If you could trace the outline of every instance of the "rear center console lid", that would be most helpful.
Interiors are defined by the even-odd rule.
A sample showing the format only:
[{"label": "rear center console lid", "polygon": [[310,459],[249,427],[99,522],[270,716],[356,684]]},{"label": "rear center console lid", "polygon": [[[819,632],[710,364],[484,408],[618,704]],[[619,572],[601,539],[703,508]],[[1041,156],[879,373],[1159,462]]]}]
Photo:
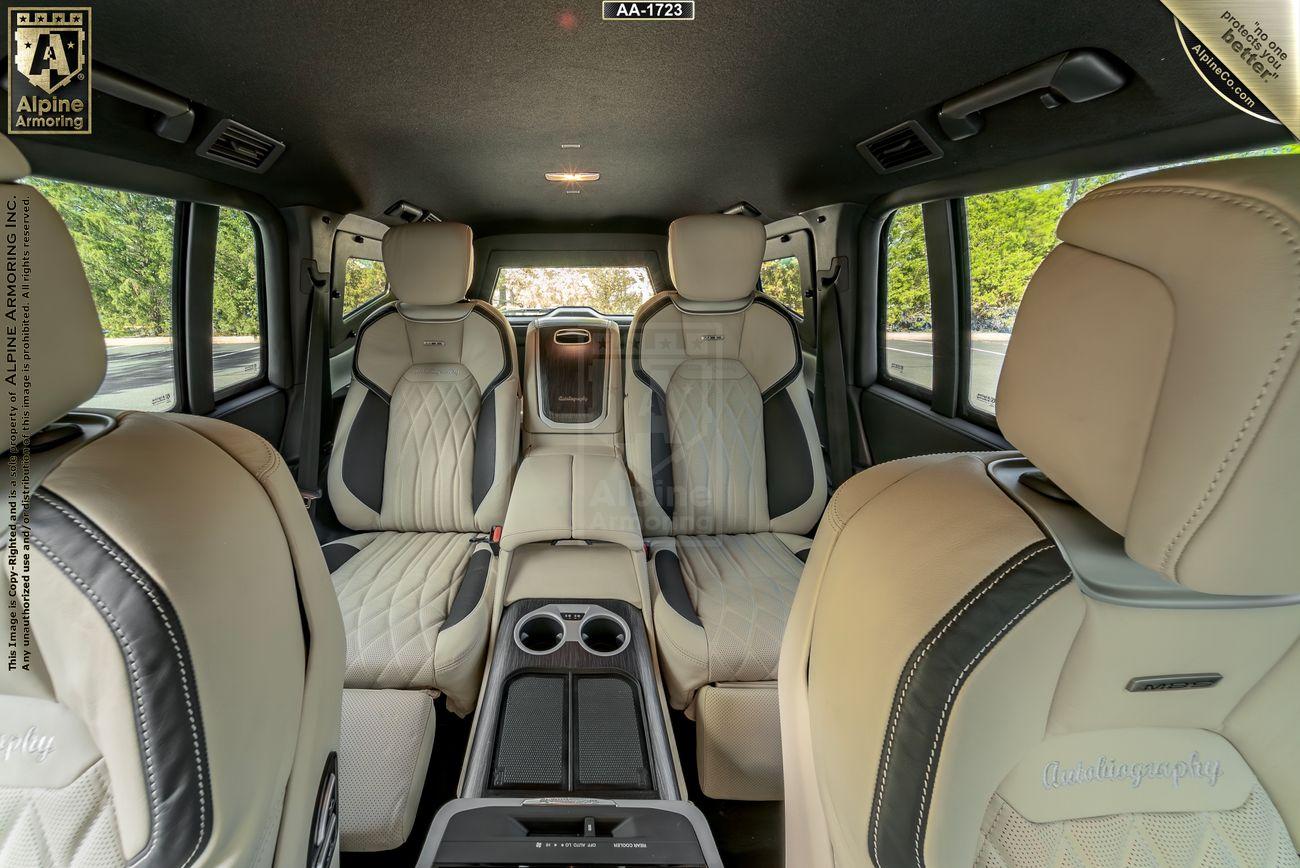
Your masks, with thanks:
[{"label": "rear center console lid", "polygon": [[518,469],[500,543],[503,550],[510,551],[526,544],[561,540],[578,540],[613,543],[633,551],[642,551],[643,543],[639,521],[624,463],[614,450],[588,449],[573,451],[557,448],[538,448],[529,453]]}]

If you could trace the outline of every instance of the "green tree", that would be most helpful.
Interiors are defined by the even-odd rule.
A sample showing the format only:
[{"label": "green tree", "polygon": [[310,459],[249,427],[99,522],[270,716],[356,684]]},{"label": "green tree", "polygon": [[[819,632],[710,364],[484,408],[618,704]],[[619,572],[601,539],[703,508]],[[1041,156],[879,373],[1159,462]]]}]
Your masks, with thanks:
[{"label": "green tree", "polygon": [[251,219],[242,212],[222,207],[218,222],[218,234],[215,255],[213,294],[213,336],[258,336],[260,332],[257,263],[257,244]]},{"label": "green tree", "polygon": [[796,257],[790,256],[764,262],[761,267],[760,282],[763,292],[795,311],[802,312],[804,303],[799,262]]},{"label": "green tree", "polygon": [[349,258],[345,264],[344,281],[343,310],[347,313],[382,295],[388,291],[388,283],[384,264],[378,261],[359,258]]},{"label": "green tree", "polygon": [[923,227],[921,206],[914,205],[898,209],[891,218],[888,230],[886,254],[887,260],[886,286],[887,290],[886,331],[929,331],[931,311],[929,276]]},{"label": "green tree", "polygon": [[150,336],[170,336],[172,332],[172,273],[175,215],[175,203],[163,198],[41,178],[32,178],[29,182],[49,200],[67,224],[79,252],[98,310],[102,327],[107,337]]}]

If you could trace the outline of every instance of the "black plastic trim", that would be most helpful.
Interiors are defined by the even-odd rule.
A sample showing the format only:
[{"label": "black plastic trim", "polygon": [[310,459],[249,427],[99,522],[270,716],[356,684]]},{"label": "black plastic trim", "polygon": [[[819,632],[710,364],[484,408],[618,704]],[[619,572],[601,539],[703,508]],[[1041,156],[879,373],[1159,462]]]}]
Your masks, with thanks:
[{"label": "black plastic trim", "polygon": [[28,508],[33,545],[47,556],[95,607],[119,643],[131,694],[146,787],[150,828],[148,842],[129,864],[136,868],[185,868],[199,859],[213,832],[213,801],[202,714],[194,667],[180,618],[163,589],[135,560],[86,516],[43,487],[35,492]]},{"label": "black plastic trim", "polygon": [[881,754],[867,832],[868,848],[876,868],[924,868],[924,844],[933,789],[931,784],[938,769],[949,715],[963,686],[980,661],[1018,622],[1071,579],[1071,571],[1054,544],[1041,540],[1016,553],[963,597],[918,643],[900,673]]}]

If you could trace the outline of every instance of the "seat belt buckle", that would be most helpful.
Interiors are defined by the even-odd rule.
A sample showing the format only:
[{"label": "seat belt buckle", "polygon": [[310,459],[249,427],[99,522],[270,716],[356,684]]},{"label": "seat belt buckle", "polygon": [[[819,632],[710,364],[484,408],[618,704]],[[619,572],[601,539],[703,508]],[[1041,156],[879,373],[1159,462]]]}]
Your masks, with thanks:
[{"label": "seat belt buckle", "polygon": [[315,502],[321,498],[322,492],[318,489],[313,490],[300,490],[299,493],[306,509],[310,510]]},{"label": "seat belt buckle", "polygon": [[489,536],[489,543],[494,556],[499,556],[500,544],[503,534],[503,525],[494,525]]}]

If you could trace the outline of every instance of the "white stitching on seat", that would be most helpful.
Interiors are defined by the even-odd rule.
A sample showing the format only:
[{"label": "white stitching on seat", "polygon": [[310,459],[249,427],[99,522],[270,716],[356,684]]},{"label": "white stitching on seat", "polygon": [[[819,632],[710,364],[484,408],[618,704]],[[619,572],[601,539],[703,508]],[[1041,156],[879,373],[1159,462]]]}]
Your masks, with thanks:
[{"label": "white stitching on seat", "polygon": [[872,811],[873,861],[879,865],[879,805],[887,785],[892,755],[893,744],[899,718],[911,683],[923,659],[935,644],[972,605],[986,594],[1015,569],[1038,555],[1057,548],[1055,544],[1045,543],[1008,566],[983,589],[969,600],[956,612],[952,614],[942,628],[926,645],[911,666],[895,703],[886,740],[882,771]]},{"label": "white stitching on seat", "polygon": [[[1250,428],[1263,402],[1300,327],[1300,293],[1297,293],[1289,328],[1251,407],[1230,447],[1220,463],[1207,488],[1192,512],[1166,547],[1160,563],[1161,570],[1167,569],[1176,547],[1205,508],[1228,466]],[[1263,216],[1266,222],[1276,228],[1292,252],[1296,273],[1300,273],[1300,245],[1284,221],[1290,219],[1281,211],[1259,200],[1190,187],[1172,186],[1150,186],[1096,192],[1080,201],[1080,205],[1108,198],[1132,195],[1186,195],[1213,201],[1217,201],[1243,208]]]},{"label": "white stitching on seat", "polygon": [[[204,840],[206,832],[206,801],[204,793],[204,783],[206,775],[185,661],[174,629],[171,622],[153,590],[144,579],[97,534],[74,514],[38,490],[34,495],[64,515],[86,534],[124,570],[147,595],[163,622],[176,657],[191,735],[199,781],[198,793],[199,805],[199,832],[194,846],[182,864],[189,864]],[[134,864],[154,846],[152,839],[146,851],[133,859]],[[46,553],[52,558],[58,558],[45,547]],[[65,566],[64,573],[74,574]],[[105,616],[109,616],[107,610],[103,609]],[[87,593],[92,593],[86,586]],[[141,714],[143,719],[143,702]]]},{"label": "white stitching on seat", "polygon": [[[145,709],[140,691],[139,675],[133,650],[115,617],[94,591],[80,577],[75,571],[36,536],[31,536],[32,543],[43,553],[66,575],[79,586],[108,622],[125,651],[130,678],[141,716],[141,739],[143,744],[146,776],[151,802],[156,806],[158,800],[153,770],[152,749]],[[158,840],[157,829],[157,810],[152,810],[150,820],[150,836],[146,848],[135,857],[137,861],[150,853]]]},{"label": "white stitching on seat", "polygon": [[957,675],[947,696],[941,712],[932,745],[924,779],[921,802],[914,839],[914,847],[918,868],[923,868],[921,853],[921,830],[926,815],[934,762],[936,758],[945,720],[954,698],[969,671],[1004,633],[1013,626],[1031,609],[1047,596],[1069,581],[1073,575],[1072,571],[1047,588],[1011,618],[998,632],[994,634]]}]

